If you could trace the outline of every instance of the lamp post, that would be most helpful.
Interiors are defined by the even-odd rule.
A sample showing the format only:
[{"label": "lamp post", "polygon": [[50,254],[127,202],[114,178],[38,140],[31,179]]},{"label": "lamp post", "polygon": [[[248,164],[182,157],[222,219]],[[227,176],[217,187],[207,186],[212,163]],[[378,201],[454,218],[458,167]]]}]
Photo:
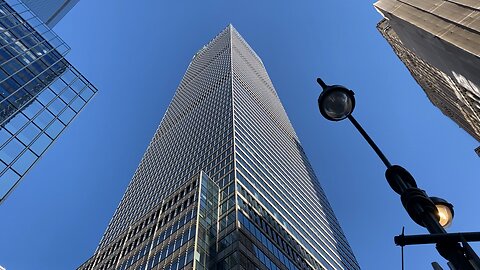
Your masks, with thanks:
[{"label": "lamp post", "polygon": [[[466,241],[458,241],[459,237],[453,237],[445,231],[444,227],[448,227],[451,223],[454,215],[453,206],[445,200],[437,197],[429,197],[425,191],[418,188],[415,180],[411,174],[405,169],[398,165],[392,165],[384,154],[352,115],[355,105],[354,91],[340,85],[327,85],[318,77],[317,81],[323,90],[319,96],[318,100],[318,104],[320,112],[325,118],[331,121],[339,121],[347,119],[351,122],[369,144],[386,166],[385,176],[390,187],[400,196],[402,204],[413,221],[427,229],[430,234],[431,239],[423,241],[426,243],[436,243],[436,247],[440,255],[452,263],[457,270],[469,270],[480,269],[480,263],[476,255],[471,248],[465,246]],[[410,238],[402,234],[403,238],[398,236],[403,245],[412,244],[416,241],[420,241],[423,236],[417,236],[412,243]],[[464,248],[458,243],[463,242]],[[478,232],[473,234],[478,236]]]}]

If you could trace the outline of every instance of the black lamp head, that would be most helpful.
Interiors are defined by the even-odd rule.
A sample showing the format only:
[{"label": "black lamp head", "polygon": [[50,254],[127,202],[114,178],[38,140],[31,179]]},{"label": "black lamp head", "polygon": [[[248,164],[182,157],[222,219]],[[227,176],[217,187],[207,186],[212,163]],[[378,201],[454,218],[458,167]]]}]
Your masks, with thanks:
[{"label": "black lamp head", "polygon": [[327,119],[331,121],[339,121],[344,119],[348,117],[354,111],[355,103],[354,92],[343,86],[339,85],[327,85],[319,78],[317,78],[317,83],[321,86],[323,90],[318,99],[318,103],[319,109],[322,115]]}]

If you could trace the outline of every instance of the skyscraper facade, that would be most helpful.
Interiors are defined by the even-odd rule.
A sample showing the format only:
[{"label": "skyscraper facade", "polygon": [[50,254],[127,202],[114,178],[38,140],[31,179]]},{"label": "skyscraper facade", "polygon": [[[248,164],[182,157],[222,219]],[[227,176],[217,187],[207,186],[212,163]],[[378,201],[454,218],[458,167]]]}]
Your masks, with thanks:
[{"label": "skyscraper facade", "polygon": [[0,0],[0,151],[0,204],[23,177],[82,109],[98,90],[85,78],[64,58],[69,48],[58,36],[47,27],[25,6],[21,2]]},{"label": "skyscraper facade", "polygon": [[360,269],[336,218],[299,142],[261,60],[234,28],[230,25],[195,54],[176,92],[95,253],[80,269],[307,269]]},{"label": "skyscraper facade", "polygon": [[374,4],[377,10],[386,18],[378,24],[377,28],[392,47],[394,51],[409,70],[412,75],[423,89],[432,103],[478,141],[480,142],[480,6],[477,1],[459,0],[452,1],[442,0],[413,0],[409,1],[397,0],[380,0]]},{"label": "skyscraper facade", "polygon": [[48,27],[53,28],[80,0],[22,0],[29,9],[35,13]]}]

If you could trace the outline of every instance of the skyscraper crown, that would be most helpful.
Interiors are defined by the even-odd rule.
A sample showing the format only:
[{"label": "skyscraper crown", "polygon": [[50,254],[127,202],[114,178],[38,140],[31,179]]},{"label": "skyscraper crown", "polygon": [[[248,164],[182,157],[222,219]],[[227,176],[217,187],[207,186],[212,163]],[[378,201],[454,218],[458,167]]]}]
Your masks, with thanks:
[{"label": "skyscraper crown", "polygon": [[261,60],[231,24],[195,54],[146,152],[115,213],[95,255],[80,269],[97,269],[110,264],[120,269],[144,267],[162,269],[192,269],[231,269],[240,264],[246,269],[258,268],[279,269],[359,269],[358,265],[310,165]]}]

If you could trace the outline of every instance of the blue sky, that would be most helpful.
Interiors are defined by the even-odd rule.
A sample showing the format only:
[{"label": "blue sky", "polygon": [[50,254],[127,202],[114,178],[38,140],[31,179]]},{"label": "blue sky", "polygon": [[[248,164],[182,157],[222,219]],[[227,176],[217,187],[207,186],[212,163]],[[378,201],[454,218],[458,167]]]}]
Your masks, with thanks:
[{"label": "blue sky", "polygon": [[[405,225],[407,234],[427,233],[424,229],[412,222],[401,205],[398,195],[391,190],[384,178],[385,167],[349,122],[330,123],[319,115],[316,102],[320,89],[315,80],[318,75],[328,84],[342,84],[355,90],[357,102],[355,116],[394,164],[401,164],[414,175],[419,185],[430,194],[448,199],[455,207],[455,220],[449,231],[479,231],[480,218],[477,214],[479,159],[472,150],[479,144],[431,104],[374,26],[381,18],[372,5],[374,1],[201,1],[165,1],[83,0],[57,26],[55,31],[73,48],[67,58],[99,89],[99,93],[0,207],[0,264],[9,270],[46,269],[75,269],[92,255],[176,89],[193,54],[231,22],[262,59],[294,127],[341,224],[356,256],[363,269],[400,269],[400,249],[394,245],[393,238]],[[430,261],[444,262],[433,246],[414,246],[405,249],[406,269],[429,269]]]}]

